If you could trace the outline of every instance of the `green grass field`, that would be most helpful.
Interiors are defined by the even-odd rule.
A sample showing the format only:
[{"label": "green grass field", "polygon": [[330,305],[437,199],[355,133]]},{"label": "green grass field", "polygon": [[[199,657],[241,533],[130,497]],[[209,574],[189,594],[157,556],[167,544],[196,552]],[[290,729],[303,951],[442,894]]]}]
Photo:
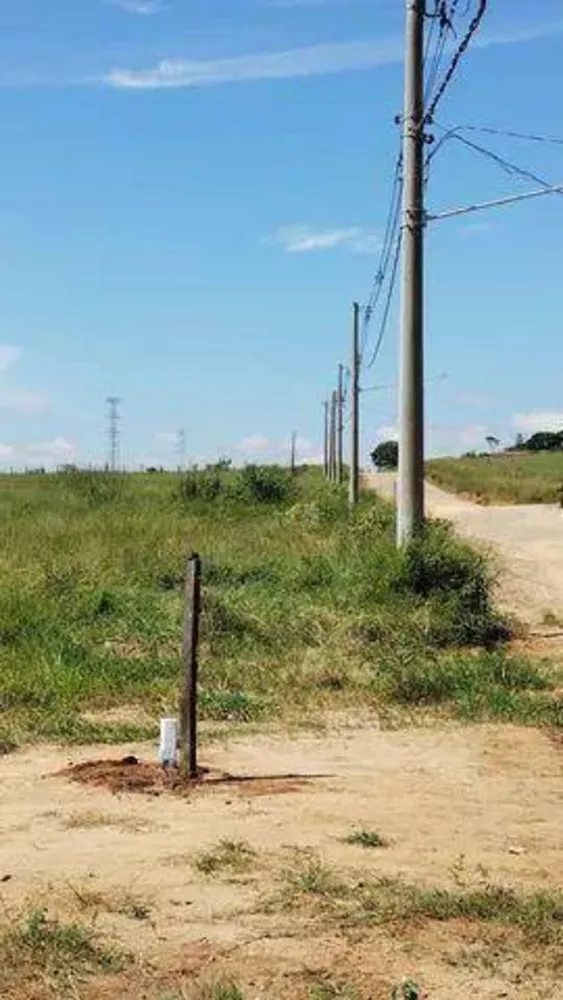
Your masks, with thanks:
[{"label": "green grass field", "polygon": [[430,527],[425,539],[408,553],[395,552],[392,508],[370,494],[350,516],[343,491],[328,487],[316,472],[305,472],[293,480],[281,469],[251,473],[118,476],[85,473],[4,477],[0,482],[0,749],[33,739],[112,742],[156,735],[159,716],[177,710],[185,554],[197,549],[205,560],[201,711],[206,719],[252,723],[270,719],[319,718],[326,710],[359,707],[378,710],[385,722],[437,708],[464,718],[503,718],[559,725],[563,712],[541,667],[512,657],[498,645],[507,632],[489,600],[489,573],[483,558],[453,538],[443,526]]},{"label": "green grass field", "polygon": [[545,453],[495,455],[471,458],[433,460],[427,464],[427,474],[430,481],[448,490],[480,499],[492,503],[554,503],[559,500],[563,486],[563,453]]}]

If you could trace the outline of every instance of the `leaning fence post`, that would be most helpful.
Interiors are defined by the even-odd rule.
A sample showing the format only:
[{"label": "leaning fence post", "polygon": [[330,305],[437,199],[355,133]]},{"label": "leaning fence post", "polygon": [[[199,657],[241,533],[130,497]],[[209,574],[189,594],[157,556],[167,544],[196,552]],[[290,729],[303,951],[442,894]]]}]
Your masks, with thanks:
[{"label": "leaning fence post", "polygon": [[196,778],[198,774],[197,759],[197,704],[199,625],[201,609],[201,559],[195,552],[188,560],[185,592],[186,600],[184,620],[182,649],[183,679],[180,709],[180,767],[191,778]]}]

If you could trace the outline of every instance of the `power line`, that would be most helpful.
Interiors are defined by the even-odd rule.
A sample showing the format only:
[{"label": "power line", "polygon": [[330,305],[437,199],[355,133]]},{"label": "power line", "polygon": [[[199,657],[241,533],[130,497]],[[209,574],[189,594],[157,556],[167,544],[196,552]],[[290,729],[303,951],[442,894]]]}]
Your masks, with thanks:
[{"label": "power line", "polygon": [[505,137],[513,138],[540,143],[559,145],[563,145],[563,137],[522,132],[509,129],[488,126],[466,125],[459,125],[448,131],[453,132],[469,131]]},{"label": "power line", "polygon": [[516,174],[528,180],[532,180],[546,188],[552,189],[553,185],[532,171],[521,167],[506,158],[495,152],[458,134],[454,134],[450,137],[494,162],[502,169],[506,172],[512,175]]},{"label": "power line", "polygon": [[501,207],[555,193],[559,194],[563,192],[563,184],[558,184],[546,189],[521,193],[521,194],[470,205],[464,207],[448,210],[438,213],[427,214],[425,217],[426,222],[436,221],[460,216],[492,208]]},{"label": "power line", "polygon": [[459,45],[443,78],[425,114],[425,122],[432,122],[436,110],[450,83],[464,54],[468,48],[474,36],[478,30],[485,14],[488,0],[479,0],[479,5],[476,13],[472,19],[464,36]]},{"label": "power line", "polygon": [[371,369],[379,354],[386,331],[394,292],[395,288],[401,249],[402,237],[402,232],[400,229],[396,239],[396,244],[387,296],[377,339],[369,361],[366,366],[366,370]]},{"label": "power line", "polygon": [[364,310],[360,354],[360,360],[364,356],[367,346],[368,331],[372,317],[382,294],[400,222],[401,204],[403,184],[402,167],[402,156],[400,152],[397,157],[394,174],[394,180],[384,236],[377,270],[374,277],[368,302]]},{"label": "power line", "polygon": [[[429,100],[437,80],[448,36],[449,30],[453,30],[452,17],[455,12],[456,4],[455,0],[449,13],[445,0],[436,0],[434,13],[425,15],[431,19],[431,27],[428,35],[424,61],[424,69],[426,74],[425,93],[425,105]],[[433,36],[436,24],[439,24],[439,33],[429,70],[428,65]]]}]

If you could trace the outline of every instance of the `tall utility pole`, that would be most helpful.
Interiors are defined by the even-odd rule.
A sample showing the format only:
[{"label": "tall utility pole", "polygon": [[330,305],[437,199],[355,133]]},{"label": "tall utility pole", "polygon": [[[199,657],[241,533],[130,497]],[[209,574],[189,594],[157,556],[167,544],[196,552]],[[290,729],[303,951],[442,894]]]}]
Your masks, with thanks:
[{"label": "tall utility pole", "polygon": [[349,495],[349,502],[352,507],[357,504],[359,495],[359,403],[360,389],[359,384],[360,362],[359,336],[360,316],[360,305],[355,301],[353,308],[352,342],[351,365],[350,394],[350,462]]},{"label": "tall utility pole", "polygon": [[290,463],[291,473],[294,475],[296,471],[297,444],[297,433],[293,430],[291,438],[291,452]]},{"label": "tall utility pole", "polygon": [[179,463],[179,470],[184,472],[186,461],[186,433],[183,428],[178,431],[177,440],[177,452]]},{"label": "tall utility pole", "polygon": [[424,520],[424,425],[423,374],[423,239],[424,221],[423,157],[424,147],[424,46],[425,0],[406,0],[405,100],[403,122],[403,147],[404,181],[402,229],[402,266],[399,409],[399,466],[397,500],[397,541],[399,545],[408,543]]},{"label": "tall utility pole", "polygon": [[107,414],[108,422],[109,456],[109,466],[111,471],[115,472],[118,466],[119,450],[119,427],[120,417],[119,412],[120,398],[113,397],[107,397],[106,401],[108,408]]},{"label": "tall utility pole", "polygon": [[336,440],[337,436],[336,432],[337,420],[337,392],[333,391],[331,395],[330,414],[329,454],[329,478],[332,482],[336,481],[337,466],[336,445]]},{"label": "tall utility pole", "polygon": [[329,479],[329,407],[330,405],[328,401],[324,401],[323,405],[324,415],[324,445],[323,449],[324,471],[325,478]]},{"label": "tall utility pole", "polygon": [[343,426],[344,394],[343,376],[344,370],[344,366],[340,363],[338,367],[337,414],[337,465],[336,476],[338,484],[343,482]]}]

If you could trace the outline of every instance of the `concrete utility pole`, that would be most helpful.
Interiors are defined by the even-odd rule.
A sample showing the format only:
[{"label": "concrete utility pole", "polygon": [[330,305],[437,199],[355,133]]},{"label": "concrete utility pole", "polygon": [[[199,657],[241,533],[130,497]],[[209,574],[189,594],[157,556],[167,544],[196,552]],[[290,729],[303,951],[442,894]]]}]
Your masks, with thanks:
[{"label": "concrete utility pole", "polygon": [[343,431],[344,387],[343,382],[344,366],[339,363],[338,370],[338,390],[337,407],[337,482],[342,484],[343,478]]},{"label": "concrete utility pole", "polygon": [[336,441],[337,436],[336,432],[337,420],[337,392],[333,391],[331,395],[330,418],[329,457],[329,461],[330,473],[329,477],[332,482],[336,482],[337,470]]},{"label": "concrete utility pole", "polygon": [[324,446],[323,450],[324,468],[324,472],[325,478],[329,479],[329,402],[325,401],[323,404],[324,414]]},{"label": "concrete utility pole", "polygon": [[352,346],[350,392],[350,468],[349,491],[349,502],[352,507],[357,504],[359,496],[359,403],[360,389],[359,384],[360,362],[359,333],[360,305],[355,301],[353,308]]},{"label": "concrete utility pole", "polygon": [[424,209],[423,169],[424,133],[424,74],[423,70],[424,44],[425,0],[406,0],[405,101],[403,123],[403,147],[404,181],[402,230],[402,266],[399,411],[399,463],[397,509],[397,545],[407,544],[423,523],[424,515],[424,411],[423,388],[423,249]]}]

